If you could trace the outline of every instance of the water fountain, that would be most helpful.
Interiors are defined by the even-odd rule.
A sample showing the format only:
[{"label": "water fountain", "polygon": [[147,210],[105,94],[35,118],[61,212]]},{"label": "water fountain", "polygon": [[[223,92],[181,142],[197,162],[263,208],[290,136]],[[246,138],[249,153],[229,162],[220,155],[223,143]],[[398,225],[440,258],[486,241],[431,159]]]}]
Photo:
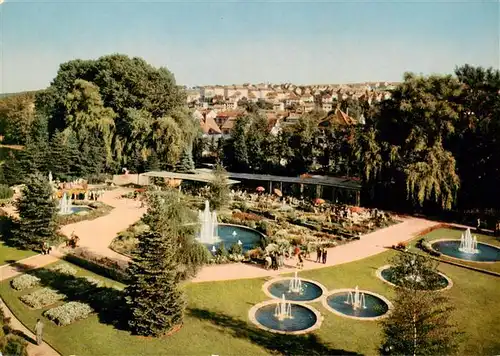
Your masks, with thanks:
[{"label": "water fountain", "polygon": [[358,286],[356,286],[354,292],[350,291],[348,292],[347,299],[344,303],[351,305],[353,309],[353,310],[357,310],[361,308],[366,310],[366,306],[365,297],[364,293],[360,292]]},{"label": "water fountain", "polygon": [[421,283],[422,281],[422,277],[415,271],[416,261],[416,257],[414,256],[410,262],[408,266],[407,266],[410,272],[407,276],[403,277],[407,280],[410,281],[417,283]]},{"label": "water fountain", "polygon": [[48,177],[49,183],[52,184],[53,182],[53,177],[51,172],[49,172]]},{"label": "water fountain", "polygon": [[295,271],[295,275],[293,279],[290,280],[289,287],[289,292],[294,293],[301,294],[302,292],[302,282],[300,278],[298,277],[298,273],[299,272]]},{"label": "water fountain", "polygon": [[281,300],[276,304],[274,316],[276,318],[280,321],[282,321],[286,319],[293,319],[291,311],[291,303],[286,301],[284,293]]},{"label": "water fountain", "polygon": [[201,224],[201,228],[198,240],[204,244],[209,244],[213,245],[219,242],[220,238],[217,235],[217,216],[215,211],[210,212],[209,202],[207,199],[205,202],[205,207],[204,211],[199,211],[198,216],[199,216],[199,220]]},{"label": "water fountain", "polygon": [[476,236],[472,237],[470,229],[468,229],[461,235],[459,251],[469,254],[476,254],[480,252],[477,248],[477,238]]},{"label": "water fountain", "polygon": [[235,231],[233,231],[232,234],[233,237],[236,237],[237,236],[237,232]]},{"label": "water fountain", "polygon": [[71,197],[66,194],[66,191],[63,195],[63,196],[59,202],[59,214],[64,215],[73,214],[72,205]]}]

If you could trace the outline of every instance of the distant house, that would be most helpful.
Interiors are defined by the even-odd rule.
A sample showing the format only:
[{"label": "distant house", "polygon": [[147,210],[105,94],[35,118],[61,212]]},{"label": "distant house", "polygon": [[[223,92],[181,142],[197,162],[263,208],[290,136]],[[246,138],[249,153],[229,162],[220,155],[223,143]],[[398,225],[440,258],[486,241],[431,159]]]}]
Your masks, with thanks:
[{"label": "distant house", "polygon": [[326,116],[319,124],[320,127],[327,127],[332,125],[349,126],[357,125],[359,124],[358,120],[355,119],[349,116],[348,115],[348,114],[337,108],[334,112]]},{"label": "distant house", "polygon": [[[215,120],[216,114],[213,110],[207,110],[203,112],[196,112],[192,115],[199,119],[200,125],[200,126],[204,135],[206,136],[209,135],[218,135],[222,133],[221,129],[220,129]],[[201,118],[200,116],[201,113]]]}]

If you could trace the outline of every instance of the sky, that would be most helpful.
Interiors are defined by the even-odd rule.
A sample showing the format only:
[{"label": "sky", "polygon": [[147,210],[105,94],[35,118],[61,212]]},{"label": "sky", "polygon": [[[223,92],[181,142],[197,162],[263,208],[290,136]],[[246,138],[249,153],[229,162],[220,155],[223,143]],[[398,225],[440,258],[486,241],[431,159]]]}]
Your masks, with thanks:
[{"label": "sky", "polygon": [[422,74],[451,73],[457,65],[469,64],[500,68],[500,0],[482,1],[412,2],[404,0],[379,2],[371,1],[242,1],[142,1],[94,0],[38,1],[4,0],[0,7],[1,70],[0,75],[0,92],[12,92],[46,88],[55,76],[60,64],[73,59],[94,59],[107,54],[120,53],[141,57],[153,65],[166,67],[173,72],[179,84],[190,86],[214,84],[270,83],[325,84],[376,81],[400,81],[404,72],[408,71]]}]

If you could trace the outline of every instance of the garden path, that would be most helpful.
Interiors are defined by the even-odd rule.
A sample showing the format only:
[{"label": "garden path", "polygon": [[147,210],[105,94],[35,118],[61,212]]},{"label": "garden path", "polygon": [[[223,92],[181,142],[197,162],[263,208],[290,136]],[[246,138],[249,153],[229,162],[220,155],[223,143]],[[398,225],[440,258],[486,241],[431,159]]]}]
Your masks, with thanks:
[{"label": "garden path", "polygon": [[[386,251],[386,246],[392,246],[402,241],[406,241],[415,237],[418,233],[440,223],[433,221],[411,217],[399,218],[401,223],[361,236],[360,240],[354,241],[340,246],[329,248],[327,256],[327,264],[315,263],[316,252],[311,253],[310,259],[305,259],[303,270],[309,270],[332,266],[359,260]],[[268,270],[252,265],[241,263],[237,264],[217,265],[205,266],[191,282],[200,282],[230,280],[274,276],[284,273],[294,272],[297,259],[293,258],[285,260],[285,267],[278,270]]]},{"label": "garden path", "polygon": [[44,342],[40,345],[35,344],[36,336],[29,330],[14,316],[10,310],[5,304],[0,297],[0,308],[4,313],[6,317],[11,318],[10,323],[12,328],[19,331],[23,333],[26,337],[31,339],[31,342],[28,343],[27,351],[29,356],[59,356],[59,353],[52,348],[51,346]]}]

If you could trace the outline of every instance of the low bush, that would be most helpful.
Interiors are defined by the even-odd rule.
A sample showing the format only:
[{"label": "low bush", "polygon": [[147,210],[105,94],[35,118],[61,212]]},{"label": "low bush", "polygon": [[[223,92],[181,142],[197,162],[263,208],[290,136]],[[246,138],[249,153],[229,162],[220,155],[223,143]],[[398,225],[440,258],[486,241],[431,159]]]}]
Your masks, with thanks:
[{"label": "low bush", "polygon": [[229,249],[228,251],[231,256],[231,254],[236,255],[242,255],[243,251],[242,246],[237,243],[234,243]]},{"label": "low bush", "polygon": [[32,288],[38,286],[40,282],[40,278],[37,277],[29,274],[24,274],[20,276],[15,278],[11,281],[11,287],[14,289],[19,291]]},{"label": "low bush", "polygon": [[87,276],[85,277],[84,277],[87,281],[96,287],[103,287],[105,285],[104,281],[101,280],[93,277]]},{"label": "low bush", "polygon": [[77,271],[76,269],[69,265],[65,263],[62,263],[55,266],[49,268],[50,271],[52,271],[63,274],[70,275],[76,275]]},{"label": "low bush", "polygon": [[107,258],[83,248],[77,248],[71,253],[64,256],[64,259],[81,267],[95,273],[112,279],[125,284],[129,282],[129,276],[127,272],[128,263],[124,261]]},{"label": "low bush", "polygon": [[63,300],[65,296],[48,287],[46,287],[37,290],[29,294],[18,297],[22,302],[34,309],[40,309],[55,303],[61,300]]},{"label": "low bush", "polygon": [[0,200],[13,198],[14,192],[9,186],[2,184],[0,184]]},{"label": "low bush", "polygon": [[44,316],[55,323],[56,325],[63,326],[71,324],[76,321],[84,319],[88,317],[92,312],[93,314],[93,309],[88,305],[80,302],[76,302],[72,301],[52,309],[47,310],[44,314]]},{"label": "low bush", "polygon": [[232,214],[232,216],[233,218],[241,221],[261,221],[263,218],[253,213],[246,213],[242,212],[238,213],[236,212]]}]

